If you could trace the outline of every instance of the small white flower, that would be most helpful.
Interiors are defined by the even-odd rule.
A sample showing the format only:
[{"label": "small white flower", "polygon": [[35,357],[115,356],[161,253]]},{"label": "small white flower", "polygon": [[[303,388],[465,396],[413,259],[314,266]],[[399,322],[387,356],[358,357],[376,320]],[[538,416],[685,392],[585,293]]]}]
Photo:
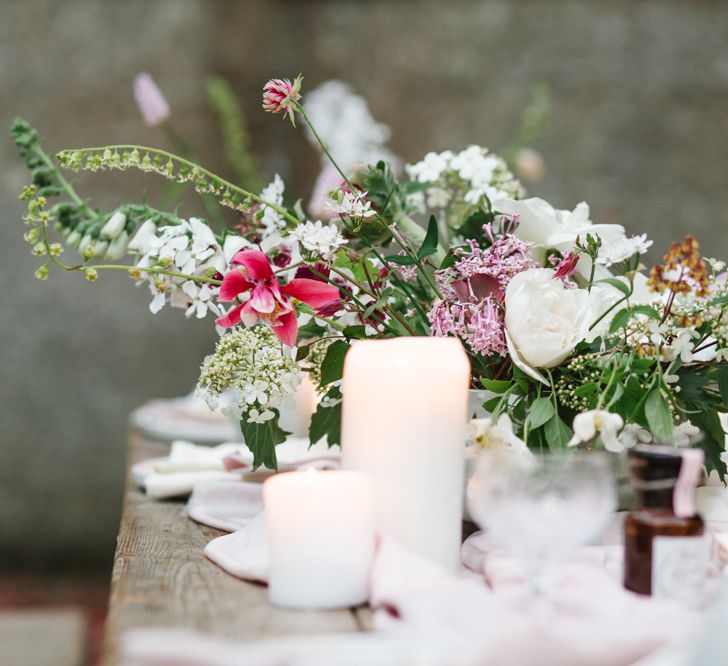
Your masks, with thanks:
[{"label": "small white flower", "polygon": [[[263,214],[260,221],[263,227],[263,238],[285,227],[285,218],[279,212],[267,205],[262,205]],[[268,202],[277,206],[282,206],[285,187],[284,182],[278,174],[275,174],[274,180],[261,191],[260,198]]]},{"label": "small white flower", "polygon": [[289,237],[299,243],[303,252],[307,251],[312,254],[327,259],[340,247],[347,243],[338,228],[333,224],[325,225],[320,221],[299,224],[291,233]]},{"label": "small white flower", "polygon": [[217,290],[213,290],[209,284],[199,284],[191,280],[182,283],[181,290],[188,298],[185,304],[187,307],[185,314],[188,318],[195,314],[198,319],[204,318],[207,314],[208,310],[218,315],[220,314],[219,309],[212,300],[213,296],[217,293]]},{"label": "small white flower", "polygon": [[652,245],[654,241],[648,240],[646,234],[633,236],[629,238],[625,237],[609,242],[604,242],[600,248],[596,263],[601,265],[608,266],[624,261],[629,258],[638,253],[643,256]]},{"label": "small white flower", "polygon": [[132,238],[128,245],[128,251],[143,252],[148,240],[156,234],[156,224],[150,220],[147,220],[141,225]]},{"label": "small white flower", "polygon": [[438,187],[433,187],[426,190],[427,202],[427,206],[430,208],[445,208],[449,203],[452,197],[450,193],[446,189]]},{"label": "small white flower", "polygon": [[426,154],[422,161],[405,167],[410,178],[418,182],[424,183],[435,182],[439,180],[442,173],[450,167],[450,161],[454,155],[451,151],[446,151],[440,154],[434,152],[430,152]]},{"label": "small white flower", "polygon": [[690,445],[700,434],[700,429],[693,425],[690,420],[686,420],[675,426],[673,433],[674,439],[673,443],[677,447],[685,447]]},{"label": "small white flower", "polygon": [[468,427],[467,439],[480,448],[495,452],[508,452],[512,454],[530,456],[531,452],[523,441],[514,434],[512,423],[508,415],[502,414],[495,423],[491,417],[471,420]]},{"label": "small white flower", "polygon": [[624,450],[624,445],[617,439],[617,433],[623,426],[623,419],[618,415],[605,410],[591,410],[577,415],[574,419],[573,424],[574,436],[568,445],[573,447],[581,443],[588,443],[594,440],[598,433],[601,437],[602,442],[608,451],[617,452]]},{"label": "small white flower", "polygon": [[363,219],[374,216],[376,213],[371,207],[371,202],[365,198],[368,192],[355,192],[347,191],[341,193],[341,200],[330,197],[324,202],[324,207],[340,215],[356,219]]},{"label": "small white flower", "polygon": [[254,423],[264,423],[269,420],[273,419],[275,417],[275,413],[270,410],[265,410],[261,412],[254,408],[249,410],[247,414],[247,420]]},{"label": "small white flower", "polygon": [[680,358],[683,363],[690,363],[693,359],[693,352],[694,346],[693,339],[698,335],[696,331],[692,329],[683,329],[671,343],[669,349],[670,353],[673,358]]},{"label": "small white flower", "polygon": [[619,437],[619,439],[623,447],[627,449],[632,448],[639,443],[649,443],[653,441],[651,433],[647,430],[636,424],[628,423],[624,427]]}]

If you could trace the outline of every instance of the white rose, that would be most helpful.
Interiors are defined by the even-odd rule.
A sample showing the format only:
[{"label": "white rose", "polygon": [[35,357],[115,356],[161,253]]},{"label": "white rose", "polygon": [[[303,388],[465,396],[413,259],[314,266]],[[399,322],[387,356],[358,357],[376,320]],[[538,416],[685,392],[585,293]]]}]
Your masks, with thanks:
[{"label": "white rose", "polygon": [[548,238],[559,231],[559,223],[556,212],[552,206],[544,200],[539,198],[531,198],[523,200],[516,200],[505,198],[493,201],[493,208],[500,213],[510,215],[518,215],[519,224],[516,230],[516,235],[519,239],[535,244],[537,251],[534,255],[537,259],[542,260],[544,251],[548,245]]},{"label": "white rose", "polygon": [[562,281],[554,278],[554,271],[550,269],[529,269],[515,276],[507,286],[505,301],[506,336],[510,355],[515,364],[530,376],[547,384],[545,378],[534,368],[550,368],[559,364],[570,355],[578,343],[590,337],[589,327],[600,314],[601,297],[581,289],[566,289]]}]

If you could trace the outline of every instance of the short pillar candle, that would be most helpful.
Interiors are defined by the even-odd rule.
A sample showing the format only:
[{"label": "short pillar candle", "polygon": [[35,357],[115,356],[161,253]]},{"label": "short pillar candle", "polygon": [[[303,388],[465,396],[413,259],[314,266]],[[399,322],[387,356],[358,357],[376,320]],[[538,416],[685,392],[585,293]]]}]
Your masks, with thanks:
[{"label": "short pillar candle", "polygon": [[275,605],[293,608],[328,609],[356,606],[368,601],[370,576],[375,544],[372,489],[371,482],[365,475],[355,472],[305,470],[274,475],[264,482],[263,497],[270,547],[269,600]]},{"label": "short pillar candle", "polygon": [[373,481],[376,529],[452,571],[456,571],[460,564],[459,552],[461,543],[465,436],[470,375],[469,361],[461,343],[454,338],[410,337],[385,340],[368,340],[355,343],[346,356],[343,375],[342,454],[343,468],[366,473]]}]

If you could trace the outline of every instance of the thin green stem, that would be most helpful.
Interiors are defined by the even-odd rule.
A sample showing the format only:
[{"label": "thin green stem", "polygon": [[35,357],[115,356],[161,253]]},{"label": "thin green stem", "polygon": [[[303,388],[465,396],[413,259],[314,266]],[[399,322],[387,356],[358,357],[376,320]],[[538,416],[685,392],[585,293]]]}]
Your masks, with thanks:
[{"label": "thin green stem", "polygon": [[[120,144],[98,147],[89,147],[62,151],[62,153],[76,152],[82,155],[90,153],[97,153],[107,151],[137,151],[164,157],[187,167],[192,171],[208,177],[221,189],[226,189],[271,208],[291,222],[297,225],[301,222],[283,207],[273,203],[218,176],[212,172],[187,159],[164,150],[145,146]],[[166,175],[156,168],[151,168],[156,173]],[[112,168],[119,168],[112,165]],[[171,179],[171,176],[166,176]]]},{"label": "thin green stem", "polygon": [[75,191],[72,185],[66,180],[50,157],[45,152],[38,144],[32,146],[31,150],[53,171],[58,183],[73,202],[84,210],[89,217],[96,219],[99,217],[98,213],[89,206]]},{"label": "thin green stem", "polygon": [[218,286],[222,284],[222,281],[211,278],[183,273],[162,268],[149,267],[145,268],[138,268],[134,266],[124,265],[112,265],[88,264],[72,266],[64,263],[51,253],[48,239],[47,224],[43,223],[42,241],[50,261],[59,268],[66,271],[74,271],[79,272],[91,268],[95,270],[122,270],[128,273],[135,270],[144,273],[158,274],[211,284]]}]

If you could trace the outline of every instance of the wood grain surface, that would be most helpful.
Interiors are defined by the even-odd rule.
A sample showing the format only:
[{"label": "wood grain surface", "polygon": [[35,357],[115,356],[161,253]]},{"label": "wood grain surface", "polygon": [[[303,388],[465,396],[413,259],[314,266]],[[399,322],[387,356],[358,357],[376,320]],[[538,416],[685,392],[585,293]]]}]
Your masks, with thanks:
[{"label": "wood grain surface", "polygon": [[[183,501],[162,501],[149,499],[138,489],[127,473],[127,484],[114,564],[103,660],[105,666],[115,666],[118,661],[118,640],[123,631],[137,627],[165,627],[186,628],[244,641],[267,637],[368,629],[370,625],[370,612],[366,609],[319,612],[313,611],[288,611],[270,606],[266,587],[236,579],[205,558],[203,548],[213,538],[224,532],[200,525],[185,517]],[[165,455],[170,445],[146,440],[132,429],[129,440],[128,467],[140,460]]]}]

